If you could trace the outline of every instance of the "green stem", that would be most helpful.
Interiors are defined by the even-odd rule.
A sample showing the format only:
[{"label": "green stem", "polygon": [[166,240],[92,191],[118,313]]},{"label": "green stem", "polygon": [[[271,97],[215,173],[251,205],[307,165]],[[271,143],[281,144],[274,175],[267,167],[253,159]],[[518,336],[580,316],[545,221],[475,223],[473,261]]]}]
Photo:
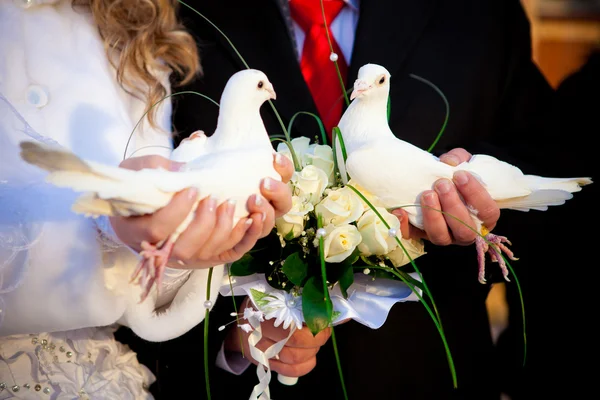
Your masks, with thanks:
[{"label": "green stem", "polygon": [[[439,323],[439,331],[443,342],[446,343],[445,335],[442,324],[442,320],[431,292],[416,264],[404,246],[401,240],[397,236],[395,239],[409,259],[411,264],[417,273],[423,285],[423,289],[431,301],[435,316],[432,315],[432,318],[436,324],[436,327]],[[392,228],[391,227],[378,211],[364,195],[351,185],[345,185],[356,193],[373,211],[386,227],[388,229]],[[448,360],[453,377],[453,381],[456,389],[456,380],[454,364],[448,347],[446,352]],[[427,309],[429,307],[421,300],[421,301]],[[402,277],[403,281],[408,284],[406,280]],[[417,292],[414,293],[419,297],[420,297]]]},{"label": "green stem", "polygon": [[[209,375],[209,363],[208,356],[209,352],[208,346],[209,324],[209,314],[211,308],[207,307],[205,312],[204,327],[204,360],[205,380],[207,400],[211,400],[210,382]],[[206,300],[210,302],[210,297],[213,269],[214,268],[210,268],[209,270],[207,282],[207,293]]]},{"label": "green stem", "polygon": [[[337,60],[334,63],[341,88],[346,104],[349,105],[350,103],[345,87],[345,83],[341,74]],[[327,21],[325,15],[323,0],[320,0],[321,10],[327,38],[331,53],[334,53],[333,47],[330,34],[328,27]],[[337,56],[339,57],[343,57],[343,54]]]},{"label": "green stem", "polygon": [[455,220],[473,232],[482,239],[490,246],[494,246],[499,254],[504,260],[507,267],[514,277],[520,299],[523,328],[524,354],[523,365],[525,365],[527,353],[527,343],[526,324],[524,300],[521,286],[518,277],[510,263],[502,254],[495,244],[489,241],[478,231],[457,217],[444,211],[427,206],[423,206],[415,204],[394,207],[393,209],[411,207],[425,207],[438,212]]},{"label": "green stem", "polygon": [[306,115],[312,116],[316,121],[318,125],[321,135],[322,142],[323,144],[327,144],[327,137],[324,126],[320,118],[315,114],[310,112],[304,111],[299,111],[292,116],[288,125],[288,132],[291,132],[293,123],[298,116],[303,114]]},{"label": "green stem", "polygon": [[292,159],[294,166],[295,171],[300,172],[302,169],[302,165],[298,159],[294,149],[290,141],[285,140],[281,138],[271,138],[271,142],[278,141],[285,143],[290,151],[292,158]]},{"label": "green stem", "polygon": [[525,310],[523,294],[521,288],[519,280],[514,270],[507,259],[500,253],[499,253],[503,258],[515,281],[517,288],[520,300],[522,321],[523,325],[523,338],[524,346],[523,363],[523,367],[525,366],[527,357],[527,344],[526,325]]},{"label": "green stem", "polygon": [[[194,8],[182,1],[178,0],[178,2],[191,10],[210,24],[213,28],[219,32],[231,47],[246,69],[250,69],[250,67],[237,49],[232,42],[224,32],[220,29],[211,21],[201,13]],[[282,119],[271,100],[268,101],[286,137],[290,140],[290,136],[286,129]]]},{"label": "green stem", "polygon": [[431,152],[436,145],[440,139],[446,128],[448,122],[449,116],[449,103],[447,99],[441,90],[435,85],[431,82],[423,78],[413,74],[409,74],[409,76],[426,84],[433,88],[442,98],[445,104],[446,108],[446,113],[444,122],[441,129],[436,138],[430,147],[429,146],[428,152]]},{"label": "green stem", "polygon": [[457,388],[457,378],[456,371],[450,349],[442,327],[441,322],[437,320],[436,316],[432,310],[427,303],[419,293],[416,287],[408,280],[401,274],[392,268],[378,267],[373,267],[384,270],[393,274],[403,281],[416,296],[423,305],[428,313],[432,319],[441,338],[444,346],[452,377],[453,381],[454,388]]},{"label": "green stem", "polygon": [[179,95],[184,94],[192,94],[197,95],[206,99],[210,101],[219,107],[219,103],[218,103],[209,97],[203,94],[193,91],[182,91],[167,95],[162,98],[155,103],[149,108],[144,113],[137,122],[128,138],[124,152],[123,157],[124,161],[127,157],[127,153],[128,147],[135,132],[139,125],[149,112],[156,106],[166,99]]},{"label": "green stem", "polygon": [[[332,305],[327,285],[326,272],[326,265],[324,253],[324,239],[321,235],[319,239],[319,251],[324,294],[325,296],[324,301],[325,301],[329,318],[333,315]],[[335,334],[332,324],[330,327],[331,331],[332,343],[334,350],[338,372],[345,400],[348,400],[348,395],[343,375]],[[322,229],[323,225],[322,216],[319,214],[317,217],[317,227]]]},{"label": "green stem", "polygon": [[[236,325],[239,325],[239,315],[237,305],[236,303],[234,294],[230,268],[228,268],[228,277],[231,295],[231,297],[234,309],[236,316]],[[235,329],[238,333],[238,337],[240,342],[240,346],[242,357],[245,358],[244,354],[243,339],[242,334],[240,329]]]}]

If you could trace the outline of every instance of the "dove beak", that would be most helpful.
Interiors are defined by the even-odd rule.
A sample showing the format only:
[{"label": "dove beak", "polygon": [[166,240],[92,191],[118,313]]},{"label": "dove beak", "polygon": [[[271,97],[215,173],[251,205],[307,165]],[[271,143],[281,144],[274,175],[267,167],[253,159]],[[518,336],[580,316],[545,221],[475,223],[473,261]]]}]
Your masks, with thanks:
[{"label": "dove beak", "polygon": [[266,89],[267,91],[270,95],[270,99],[275,100],[276,100],[276,94],[272,85],[269,85]]},{"label": "dove beak", "polygon": [[369,89],[370,89],[370,85],[368,85],[366,81],[360,80],[356,80],[354,84],[354,89],[350,97],[350,101],[354,99]]}]

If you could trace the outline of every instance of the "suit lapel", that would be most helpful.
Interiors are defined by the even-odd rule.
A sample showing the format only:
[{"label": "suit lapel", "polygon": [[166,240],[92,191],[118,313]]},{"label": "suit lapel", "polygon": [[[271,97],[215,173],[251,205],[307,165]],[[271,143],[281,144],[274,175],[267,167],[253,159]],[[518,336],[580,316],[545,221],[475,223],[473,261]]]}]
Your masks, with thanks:
[{"label": "suit lapel", "polygon": [[410,52],[418,41],[435,9],[436,4],[438,0],[360,0],[360,12],[353,53],[348,79],[350,85],[355,80],[359,69],[362,65],[369,63],[379,64],[387,68],[392,75],[402,66]]}]

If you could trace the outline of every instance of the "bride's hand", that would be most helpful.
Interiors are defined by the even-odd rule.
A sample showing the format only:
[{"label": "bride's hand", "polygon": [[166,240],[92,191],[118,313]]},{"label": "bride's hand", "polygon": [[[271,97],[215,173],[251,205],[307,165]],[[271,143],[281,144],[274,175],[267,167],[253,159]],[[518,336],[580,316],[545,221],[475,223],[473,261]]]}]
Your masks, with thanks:
[{"label": "bride's hand", "polygon": [[[191,210],[197,198],[198,193],[191,189],[187,189],[175,195],[169,204],[151,215],[131,217],[111,217],[110,222],[116,234],[122,242],[137,251],[141,251],[141,242],[156,243],[164,239],[180,225]],[[182,164],[171,161],[163,157],[152,155],[148,156],[132,157],[121,162],[120,167],[135,170],[139,170],[147,168],[162,168],[167,170],[178,171]]]},{"label": "bride's hand", "polygon": [[[258,239],[267,235],[273,229],[275,217],[286,213],[291,207],[291,194],[287,184],[270,179],[264,179],[261,188],[262,196],[252,196],[248,201],[247,206],[250,214],[247,218],[243,218],[233,227],[233,214],[234,206],[226,202],[217,207],[214,200],[208,197],[202,200],[198,206],[195,218],[177,240],[172,252],[173,262],[168,265],[179,268],[206,268],[225,263],[234,262],[253,247]],[[199,195],[192,188],[176,194],[168,205],[151,215],[125,218],[121,217],[112,217],[111,222],[118,237],[126,244],[139,252],[141,242],[158,243],[165,239],[180,225],[191,210]],[[122,162],[121,167],[136,170],[161,167],[170,170],[179,170],[181,164],[159,156],[142,156],[128,159]],[[294,169],[285,157],[277,157],[274,164],[277,171],[282,177],[283,182],[289,181]]]}]

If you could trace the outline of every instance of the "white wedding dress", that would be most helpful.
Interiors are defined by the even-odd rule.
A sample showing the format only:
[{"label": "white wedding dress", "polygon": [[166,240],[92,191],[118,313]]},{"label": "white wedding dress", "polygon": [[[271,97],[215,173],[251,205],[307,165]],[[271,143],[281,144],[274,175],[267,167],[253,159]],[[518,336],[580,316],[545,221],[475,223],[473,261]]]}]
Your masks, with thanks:
[{"label": "white wedding dress", "polygon": [[[171,105],[167,100],[157,108],[158,130],[142,122],[127,145],[130,135],[145,110],[144,102],[133,97],[117,84],[115,71],[108,61],[97,29],[89,13],[73,8],[71,0],[0,0],[0,399],[150,399],[149,386],[155,379],[148,369],[138,363],[135,353],[115,340],[113,333],[119,325],[129,326],[138,336],[151,341],[165,341],[181,335],[203,320],[208,271],[168,270],[159,298],[154,291],[143,303],[139,303],[141,288],[128,284],[139,257],[115,237],[106,218],[92,219],[77,215],[70,210],[77,193],[44,183],[44,172],[22,161],[19,155],[19,143],[24,140],[36,140],[63,146],[88,159],[116,165],[127,155],[159,154],[168,155],[172,146],[170,133]],[[220,282],[216,278],[211,287],[211,301],[215,302]]]}]

